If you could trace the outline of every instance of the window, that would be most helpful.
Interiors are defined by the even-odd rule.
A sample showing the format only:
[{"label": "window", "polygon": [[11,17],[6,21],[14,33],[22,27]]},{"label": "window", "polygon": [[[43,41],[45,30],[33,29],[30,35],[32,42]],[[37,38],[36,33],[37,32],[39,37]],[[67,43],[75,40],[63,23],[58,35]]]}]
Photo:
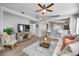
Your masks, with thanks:
[{"label": "window", "polygon": [[76,29],[76,34],[79,34],[79,17],[77,17]]}]

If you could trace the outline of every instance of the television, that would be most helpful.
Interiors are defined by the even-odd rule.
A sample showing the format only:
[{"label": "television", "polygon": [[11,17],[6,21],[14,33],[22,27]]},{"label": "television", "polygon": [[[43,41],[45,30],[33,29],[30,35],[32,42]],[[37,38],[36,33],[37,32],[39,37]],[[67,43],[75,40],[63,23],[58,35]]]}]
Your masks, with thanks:
[{"label": "television", "polygon": [[30,25],[25,25],[25,27],[24,25],[25,29],[30,29]]},{"label": "television", "polygon": [[29,32],[30,30],[30,25],[22,24],[18,24],[18,32]]}]

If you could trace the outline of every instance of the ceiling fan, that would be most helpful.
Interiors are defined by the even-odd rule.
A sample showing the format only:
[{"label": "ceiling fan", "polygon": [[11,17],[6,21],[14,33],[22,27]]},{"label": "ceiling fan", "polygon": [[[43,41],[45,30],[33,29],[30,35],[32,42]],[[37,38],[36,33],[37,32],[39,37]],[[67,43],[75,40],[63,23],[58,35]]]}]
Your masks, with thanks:
[{"label": "ceiling fan", "polygon": [[40,10],[36,10],[36,12],[37,12],[41,11],[43,15],[46,11],[53,12],[53,10],[47,9],[50,7],[54,5],[54,3],[52,3],[47,6],[39,4],[38,5],[41,9]]}]

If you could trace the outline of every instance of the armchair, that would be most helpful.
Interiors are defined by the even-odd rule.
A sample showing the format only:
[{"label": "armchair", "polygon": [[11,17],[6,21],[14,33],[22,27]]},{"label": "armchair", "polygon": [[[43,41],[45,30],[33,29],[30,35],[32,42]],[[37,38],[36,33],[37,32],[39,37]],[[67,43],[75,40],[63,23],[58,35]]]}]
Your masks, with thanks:
[{"label": "armchair", "polygon": [[3,45],[6,46],[11,46],[11,49],[13,49],[13,46],[16,44],[17,40],[12,38],[12,36],[11,36],[6,33],[2,33],[1,39],[3,40]]},{"label": "armchair", "polygon": [[0,50],[3,50],[4,49],[3,44],[3,42],[1,38],[1,34],[0,36]]}]

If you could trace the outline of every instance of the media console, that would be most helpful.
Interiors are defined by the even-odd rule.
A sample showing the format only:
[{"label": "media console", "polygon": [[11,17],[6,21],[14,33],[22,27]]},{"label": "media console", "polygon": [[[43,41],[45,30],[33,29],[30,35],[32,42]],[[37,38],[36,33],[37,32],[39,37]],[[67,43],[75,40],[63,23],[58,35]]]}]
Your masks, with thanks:
[{"label": "media console", "polygon": [[16,32],[16,37],[18,42],[23,42],[21,41],[29,40],[31,36],[29,32],[28,33],[26,32],[18,32],[17,34]]}]

